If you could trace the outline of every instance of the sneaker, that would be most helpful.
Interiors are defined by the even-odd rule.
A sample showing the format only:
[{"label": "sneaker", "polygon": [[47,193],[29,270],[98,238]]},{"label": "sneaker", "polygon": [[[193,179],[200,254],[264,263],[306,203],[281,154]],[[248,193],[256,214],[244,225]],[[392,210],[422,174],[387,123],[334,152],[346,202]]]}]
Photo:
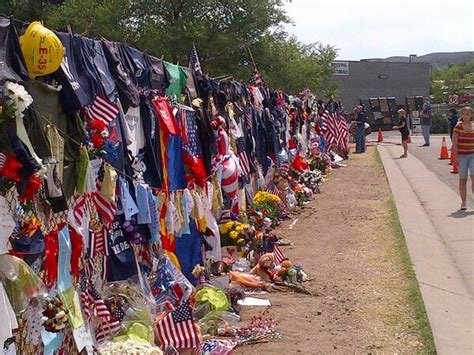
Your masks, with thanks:
[{"label": "sneaker", "polygon": [[468,206],[467,208],[467,203],[465,202],[464,201],[461,205],[460,210],[464,211],[467,210]]}]

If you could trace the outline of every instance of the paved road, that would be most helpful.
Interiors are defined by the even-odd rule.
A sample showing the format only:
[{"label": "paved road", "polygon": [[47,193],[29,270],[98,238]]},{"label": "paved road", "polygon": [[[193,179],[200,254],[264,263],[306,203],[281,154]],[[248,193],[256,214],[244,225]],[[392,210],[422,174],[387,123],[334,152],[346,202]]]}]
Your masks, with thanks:
[{"label": "paved road", "polygon": [[[431,138],[430,147],[418,147],[424,143],[424,141],[421,135],[412,135],[412,142],[409,146],[409,154],[412,154],[424,163],[427,168],[432,172],[444,183],[455,192],[458,193],[458,174],[450,174],[451,168],[448,160],[439,160],[439,159],[443,136],[432,136]],[[384,131],[384,144],[400,144],[400,134],[395,131]],[[471,206],[474,207],[474,196],[470,193],[470,189],[468,187],[468,200]],[[373,133],[367,138],[371,141],[376,142],[377,138],[377,133]],[[445,136],[448,148],[449,150],[451,147],[451,142],[449,136]],[[404,151],[400,145],[400,155]]]}]

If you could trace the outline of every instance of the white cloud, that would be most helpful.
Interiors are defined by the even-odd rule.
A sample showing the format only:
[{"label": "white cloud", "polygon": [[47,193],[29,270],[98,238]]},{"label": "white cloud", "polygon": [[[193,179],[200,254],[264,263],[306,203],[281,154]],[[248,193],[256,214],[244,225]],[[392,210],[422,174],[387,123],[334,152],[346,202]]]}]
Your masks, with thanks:
[{"label": "white cloud", "polygon": [[285,27],[288,32],[295,35],[302,41],[307,43],[317,41],[335,46],[340,49],[338,53],[339,59],[357,60],[362,58],[385,57],[394,55],[425,54],[433,52],[468,51],[474,51],[474,30],[473,26],[474,4],[473,0],[401,0],[397,1],[379,0],[327,0],[323,1],[299,0],[293,0],[285,5],[288,15],[294,20],[294,25],[289,25]]}]

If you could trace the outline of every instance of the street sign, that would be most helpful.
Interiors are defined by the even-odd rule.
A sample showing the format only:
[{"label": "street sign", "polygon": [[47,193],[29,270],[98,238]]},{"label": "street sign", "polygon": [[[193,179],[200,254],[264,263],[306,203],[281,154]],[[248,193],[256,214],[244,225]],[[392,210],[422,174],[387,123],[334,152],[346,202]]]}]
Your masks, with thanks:
[{"label": "street sign", "polygon": [[449,103],[452,105],[457,105],[459,101],[459,99],[458,95],[454,94],[455,95],[450,95],[449,99]]}]

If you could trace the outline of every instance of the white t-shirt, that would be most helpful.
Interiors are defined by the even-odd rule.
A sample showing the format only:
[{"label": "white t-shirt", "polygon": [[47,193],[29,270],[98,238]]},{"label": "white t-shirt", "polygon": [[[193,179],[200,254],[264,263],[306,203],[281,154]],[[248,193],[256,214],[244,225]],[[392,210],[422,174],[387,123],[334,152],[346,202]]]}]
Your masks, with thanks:
[{"label": "white t-shirt", "polygon": [[130,133],[131,143],[127,147],[131,152],[134,157],[139,153],[139,150],[143,148],[145,144],[145,138],[143,128],[142,118],[140,116],[140,107],[132,107],[125,113],[125,120],[127,124]]}]

